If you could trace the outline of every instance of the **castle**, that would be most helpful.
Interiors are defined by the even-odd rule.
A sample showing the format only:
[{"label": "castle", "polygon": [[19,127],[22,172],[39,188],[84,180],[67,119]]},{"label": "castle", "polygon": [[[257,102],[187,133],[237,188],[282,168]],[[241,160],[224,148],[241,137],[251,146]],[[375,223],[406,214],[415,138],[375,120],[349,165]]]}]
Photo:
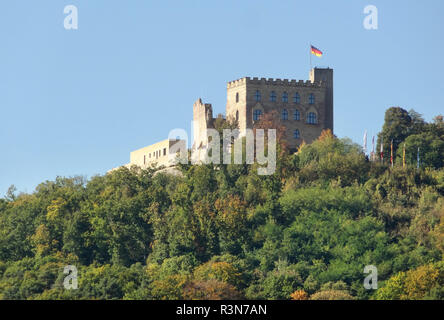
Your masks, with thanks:
[{"label": "castle", "polygon": [[[279,124],[285,127],[286,140],[290,150],[296,150],[302,142],[310,143],[317,139],[323,130],[330,129],[333,133],[333,69],[327,68],[312,68],[310,72],[308,81],[298,80],[254,78],[246,77],[227,83],[227,93],[226,118],[237,121],[241,136],[245,134],[246,129],[253,129],[265,114],[273,112],[279,117]],[[144,168],[153,164],[169,167],[171,165],[170,148],[174,153],[178,149],[171,147],[179,142],[181,147],[187,148],[184,140],[172,140],[168,139],[155,144],[132,152],[130,162],[127,166],[136,165]],[[193,104],[193,120],[194,140],[192,149],[204,149],[208,143],[207,129],[214,128],[214,121],[212,105],[203,103],[200,98]]]}]

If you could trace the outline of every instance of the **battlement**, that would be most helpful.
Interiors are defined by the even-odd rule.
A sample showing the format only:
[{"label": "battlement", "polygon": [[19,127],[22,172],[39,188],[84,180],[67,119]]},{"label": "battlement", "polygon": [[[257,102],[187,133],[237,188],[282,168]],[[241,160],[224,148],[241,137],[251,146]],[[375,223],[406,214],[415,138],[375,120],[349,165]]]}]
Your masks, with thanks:
[{"label": "battlement", "polygon": [[244,85],[248,84],[257,85],[278,86],[299,87],[306,87],[319,88],[324,87],[327,85],[321,81],[319,82],[312,82],[309,80],[303,81],[305,80],[297,80],[266,78],[261,78],[255,77],[251,78],[249,77],[245,77],[240,79],[228,82],[227,85],[227,89],[233,88]]}]

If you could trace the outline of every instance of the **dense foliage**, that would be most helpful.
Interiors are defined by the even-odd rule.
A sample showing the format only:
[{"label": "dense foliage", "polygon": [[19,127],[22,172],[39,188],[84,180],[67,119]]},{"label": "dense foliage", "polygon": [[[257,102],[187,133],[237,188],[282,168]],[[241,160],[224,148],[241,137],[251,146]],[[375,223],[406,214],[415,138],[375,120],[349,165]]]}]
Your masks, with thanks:
[{"label": "dense foliage", "polygon": [[[359,147],[346,139],[338,139],[326,132],[314,143],[302,146],[296,154],[281,152],[275,175],[258,176],[256,165],[183,165],[179,176],[156,173],[152,170],[129,169],[123,168],[103,176],[97,176],[87,181],[82,178],[60,178],[40,184],[33,194],[17,194],[12,187],[5,199],[0,199],[0,299],[238,299],[444,299],[444,159],[443,155],[444,129],[442,117],[430,124],[406,112],[389,110],[381,136],[396,135],[396,146],[403,142],[424,146],[424,161],[420,169],[416,168],[416,148],[405,169],[399,163],[393,168],[378,162],[370,162]],[[379,290],[366,290],[363,285],[365,265],[378,266]],[[79,279],[77,290],[65,290],[63,268],[67,265],[77,266]],[[399,133],[391,126],[394,122],[403,127]]]}]

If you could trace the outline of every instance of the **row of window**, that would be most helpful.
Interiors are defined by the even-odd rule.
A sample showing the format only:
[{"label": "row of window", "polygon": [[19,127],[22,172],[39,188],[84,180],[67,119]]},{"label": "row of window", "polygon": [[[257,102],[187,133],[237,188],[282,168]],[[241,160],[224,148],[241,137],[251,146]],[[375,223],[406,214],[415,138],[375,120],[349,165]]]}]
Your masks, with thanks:
[{"label": "row of window", "polygon": [[[293,103],[298,104],[301,102],[301,98],[298,92],[296,92],[293,96]],[[276,102],[277,100],[277,96],[275,91],[271,91],[269,99],[270,102]],[[287,103],[289,102],[289,96],[287,92],[284,92],[281,97],[281,101]],[[308,103],[311,104],[315,104],[315,94],[311,93],[308,98]],[[255,94],[255,98],[256,102],[257,102],[261,101],[262,97],[261,98],[261,93],[258,89]],[[236,102],[238,102],[238,93],[236,96]]]},{"label": "row of window", "polygon": [[[312,112],[308,112],[306,120],[306,123],[311,124],[317,124],[317,117],[316,113]],[[262,110],[256,108],[253,112],[253,120],[256,121],[260,120],[260,119],[262,115]],[[293,115],[293,120],[299,121],[300,119],[300,114],[299,110],[295,109]],[[283,109],[281,115],[281,119],[284,120],[288,120],[288,113],[287,109]]]},{"label": "row of window", "polygon": [[[167,149],[165,148],[163,148],[163,153],[162,150],[158,150],[152,153],[149,153],[148,156],[149,159],[154,158],[158,159],[156,158],[163,156],[161,155],[166,156],[167,154]],[[146,164],[146,155],[144,155],[144,164]]]}]

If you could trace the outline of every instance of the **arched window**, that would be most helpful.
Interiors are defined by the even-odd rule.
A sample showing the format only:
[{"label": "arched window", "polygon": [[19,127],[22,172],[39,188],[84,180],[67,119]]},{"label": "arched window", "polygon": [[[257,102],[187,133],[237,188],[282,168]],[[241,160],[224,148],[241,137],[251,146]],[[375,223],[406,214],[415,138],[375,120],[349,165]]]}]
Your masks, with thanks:
[{"label": "arched window", "polygon": [[288,111],[285,109],[283,109],[282,112],[282,120],[288,120]]},{"label": "arched window", "polygon": [[300,114],[299,110],[295,109],[293,116],[294,114],[294,120],[299,121],[300,119]]},{"label": "arched window", "polygon": [[270,95],[270,101],[272,102],[276,102],[276,98],[277,98],[275,91],[272,91]]},{"label": "arched window", "polygon": [[239,101],[239,93],[236,93],[236,103],[240,102]]},{"label": "arched window", "polygon": [[297,128],[295,131],[294,129],[293,135],[295,139],[299,139],[300,137],[300,132]]},{"label": "arched window", "polygon": [[239,111],[236,111],[236,121],[240,120],[239,119]]},{"label": "arched window", "polygon": [[282,96],[282,102],[288,102],[288,96],[287,92],[284,92]]},{"label": "arched window", "polygon": [[261,100],[261,94],[259,90],[257,90],[255,94],[255,98],[256,102],[262,101]]},{"label": "arched window", "polygon": [[309,96],[309,104],[314,104],[315,102],[315,97],[313,93],[312,92]]},{"label": "arched window", "polygon": [[253,120],[256,121],[260,120],[262,113],[263,112],[259,109],[255,109],[253,113]]},{"label": "arched window", "polygon": [[299,93],[296,92],[293,97],[293,101],[295,104],[299,104],[300,102],[300,97]]},{"label": "arched window", "polygon": [[309,114],[308,112],[307,123],[310,124],[316,124],[317,122],[317,118],[316,113],[312,112],[310,112]]}]

